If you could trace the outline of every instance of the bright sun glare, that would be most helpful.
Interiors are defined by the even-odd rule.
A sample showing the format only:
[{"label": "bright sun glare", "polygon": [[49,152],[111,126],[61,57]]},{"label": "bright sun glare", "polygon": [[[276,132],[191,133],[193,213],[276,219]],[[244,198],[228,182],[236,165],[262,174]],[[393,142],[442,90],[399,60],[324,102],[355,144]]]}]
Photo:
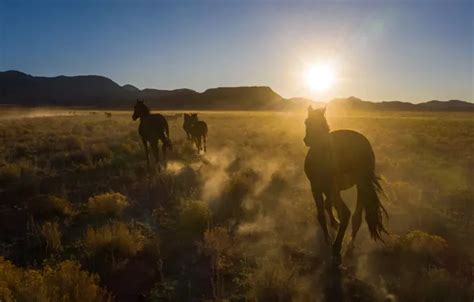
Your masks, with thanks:
[{"label": "bright sun glare", "polygon": [[318,92],[322,92],[328,90],[334,85],[336,78],[335,72],[333,66],[329,64],[316,64],[312,65],[306,70],[305,77],[307,84],[311,89]]}]

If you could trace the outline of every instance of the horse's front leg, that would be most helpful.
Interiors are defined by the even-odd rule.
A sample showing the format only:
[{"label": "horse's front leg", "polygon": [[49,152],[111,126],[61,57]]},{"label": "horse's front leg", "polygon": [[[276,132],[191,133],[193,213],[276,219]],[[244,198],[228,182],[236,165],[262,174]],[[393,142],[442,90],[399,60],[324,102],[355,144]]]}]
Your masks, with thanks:
[{"label": "horse's front leg", "polygon": [[335,219],[333,211],[333,203],[331,199],[330,198],[326,198],[324,201],[324,205],[330,221],[330,224],[333,229],[337,229],[338,225],[339,227],[339,222]]},{"label": "horse's front leg", "polygon": [[351,213],[349,209],[343,201],[339,191],[335,191],[331,194],[333,195],[332,201],[333,200],[335,205],[340,223],[336,237],[332,247],[332,250],[335,264],[341,264],[341,251],[343,239],[349,222]]},{"label": "horse's front leg", "polygon": [[150,167],[149,158],[148,145],[147,141],[144,139],[142,139],[142,140],[144,147],[146,158],[148,170]]},{"label": "horse's front leg", "polygon": [[327,227],[326,219],[324,210],[324,206],[323,195],[321,190],[312,185],[312,191],[313,197],[315,201],[317,210],[317,215],[318,221],[322,229],[325,240],[327,244],[330,244],[330,239]]},{"label": "horse's front leg", "polygon": [[167,161],[166,150],[168,147],[168,141],[167,139],[163,139],[162,149],[163,155],[163,164],[166,169],[167,166]]},{"label": "horse's front leg", "polygon": [[158,145],[158,140],[155,140],[150,144],[153,152],[154,158],[155,156],[155,161],[158,167],[158,170],[160,170],[159,150]]},{"label": "horse's front leg", "polygon": [[195,145],[197,149],[197,152],[199,155],[200,151],[200,150],[197,136],[193,136],[193,140]]}]

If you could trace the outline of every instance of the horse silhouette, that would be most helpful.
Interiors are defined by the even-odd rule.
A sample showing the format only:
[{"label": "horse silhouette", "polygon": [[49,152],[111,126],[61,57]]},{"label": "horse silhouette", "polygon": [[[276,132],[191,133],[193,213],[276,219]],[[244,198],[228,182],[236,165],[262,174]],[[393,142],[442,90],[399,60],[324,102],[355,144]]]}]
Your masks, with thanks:
[{"label": "horse silhouette", "polygon": [[203,150],[205,153],[207,150],[207,137],[208,129],[207,124],[203,121],[198,120],[197,112],[192,114],[184,114],[184,119],[183,128],[187,135],[188,139],[192,140],[195,143],[198,153]]},{"label": "horse silhouette", "polygon": [[[304,165],[305,173],[311,185],[312,192],[317,208],[317,217],[327,243],[330,244],[330,240],[324,210],[328,214],[331,225],[339,228],[332,246],[333,261],[339,265],[341,261],[341,245],[352,213],[341,198],[340,191],[348,189],[355,185],[357,189],[357,203],[355,211],[352,217],[352,237],[350,246],[353,246],[356,236],[361,224],[363,211],[365,211],[365,217],[371,237],[375,240],[381,240],[381,233],[386,232],[383,222],[383,215],[388,216],[386,211],[380,201],[379,194],[383,193],[378,178],[375,174],[375,156],[369,141],[360,133],[350,130],[342,130],[330,131],[325,115],[325,109],[314,109],[310,106],[308,110],[308,116],[305,121],[306,131],[304,142],[309,148]],[[335,207],[340,223],[335,220],[333,213],[333,207]]]},{"label": "horse silhouette", "polygon": [[166,149],[172,149],[169,132],[169,128],[167,120],[160,114],[150,114],[149,108],[141,101],[137,100],[137,101],[134,107],[134,112],[132,118],[134,120],[140,119],[139,129],[138,130],[144,145],[148,169],[150,167],[148,149],[148,145],[149,143],[157,164],[160,164],[159,155],[158,141],[162,140],[162,149],[164,160],[166,162]]},{"label": "horse silhouette", "polygon": [[183,128],[187,136],[188,140],[191,140],[192,138],[191,133],[192,121],[191,114],[187,114],[185,113],[184,115]]}]

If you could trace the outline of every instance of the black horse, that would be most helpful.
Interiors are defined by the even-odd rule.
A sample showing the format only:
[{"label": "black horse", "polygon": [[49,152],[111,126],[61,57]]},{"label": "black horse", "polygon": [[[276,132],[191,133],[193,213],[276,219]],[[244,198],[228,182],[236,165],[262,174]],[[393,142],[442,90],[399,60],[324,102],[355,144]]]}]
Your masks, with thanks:
[{"label": "black horse", "polygon": [[198,153],[202,150],[205,152],[207,151],[207,137],[208,129],[207,124],[203,121],[199,121],[196,113],[191,114],[184,114],[184,122],[183,127],[189,139],[190,139],[195,143]]},{"label": "black horse", "polygon": [[172,149],[169,132],[169,128],[167,120],[160,114],[150,114],[149,108],[141,101],[137,100],[132,118],[134,120],[140,118],[139,131],[145,150],[148,168],[149,166],[148,143],[150,146],[154,155],[156,162],[159,163],[159,157],[158,140],[162,140],[162,148],[164,159],[166,161],[166,149]]},{"label": "black horse", "polygon": [[327,211],[332,226],[337,227],[338,223],[333,215],[333,207],[335,207],[340,221],[336,238],[332,246],[332,253],[336,264],[341,262],[341,246],[349,221],[351,213],[341,197],[340,191],[357,186],[357,203],[355,211],[352,217],[352,234],[351,247],[354,241],[361,224],[363,210],[365,213],[365,217],[371,236],[374,240],[381,240],[381,234],[386,231],[383,224],[383,215],[388,216],[379,198],[379,193],[383,193],[382,189],[374,171],[375,167],[375,156],[369,141],[360,133],[349,130],[330,131],[325,116],[325,108],[313,110],[311,105],[308,109],[308,116],[305,121],[306,129],[305,143],[309,148],[305,161],[305,173],[310,182],[313,195],[317,209],[317,216],[327,243],[330,243],[324,210]]},{"label": "black horse", "polygon": [[192,138],[191,133],[192,121],[191,114],[187,114],[185,113],[184,115],[183,128],[187,136],[188,140],[191,140]]}]

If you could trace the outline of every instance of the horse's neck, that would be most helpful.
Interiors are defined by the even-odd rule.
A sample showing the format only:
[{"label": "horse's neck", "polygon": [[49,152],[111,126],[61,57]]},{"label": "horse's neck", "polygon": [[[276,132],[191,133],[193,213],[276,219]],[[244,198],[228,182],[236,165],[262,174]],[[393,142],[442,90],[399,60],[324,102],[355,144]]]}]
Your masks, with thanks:
[{"label": "horse's neck", "polygon": [[151,115],[150,113],[145,113],[141,115],[140,118],[141,121],[148,119]]},{"label": "horse's neck", "polygon": [[329,132],[325,132],[318,134],[318,138],[316,142],[310,147],[316,149],[323,151],[326,151],[331,149],[331,137]]}]

